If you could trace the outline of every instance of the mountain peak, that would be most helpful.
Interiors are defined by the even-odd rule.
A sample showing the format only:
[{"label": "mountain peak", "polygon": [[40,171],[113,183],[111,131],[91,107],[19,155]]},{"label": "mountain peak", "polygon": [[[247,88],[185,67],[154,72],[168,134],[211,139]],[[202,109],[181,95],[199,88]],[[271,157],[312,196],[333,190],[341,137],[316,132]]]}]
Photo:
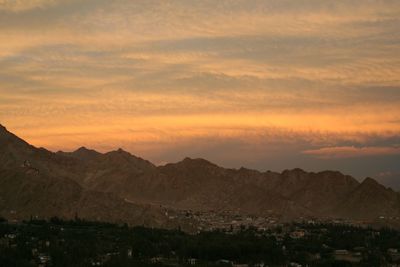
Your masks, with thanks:
[{"label": "mountain peak", "polygon": [[76,154],[80,154],[84,153],[86,154],[90,153],[95,154],[101,154],[95,150],[86,148],[87,147],[83,146],[79,148],[73,152],[72,153]]},{"label": "mountain peak", "polygon": [[192,169],[195,168],[195,169],[202,168],[209,169],[210,167],[213,168],[218,168],[219,166],[213,163],[201,158],[195,158],[185,157],[184,159],[176,163],[169,163],[162,167],[171,168],[169,167],[178,168]]},{"label": "mountain peak", "polygon": [[205,159],[201,158],[194,158],[186,157],[180,162],[183,163],[187,164],[204,165],[211,165],[216,166],[216,165]]},{"label": "mountain peak", "polygon": [[154,169],[155,167],[151,162],[135,155],[131,154],[130,152],[126,151],[121,148],[119,148],[119,149],[105,153],[104,155],[107,160],[109,164],[117,164],[121,166],[123,165],[125,166],[129,166],[129,168],[138,168],[142,170],[142,171],[145,170]]},{"label": "mountain peak", "polygon": [[9,134],[11,133],[7,130],[7,128],[1,124],[0,125],[0,134],[4,135]]},{"label": "mountain peak", "polygon": [[90,150],[83,146],[74,151],[75,152],[81,152],[88,151]]},{"label": "mountain peak", "polygon": [[366,178],[365,178],[361,184],[365,186],[367,185],[370,186],[383,186],[380,184],[375,180],[372,178],[368,177]]},{"label": "mountain peak", "polygon": [[306,174],[306,173],[303,169],[299,168],[295,168],[293,169],[287,170],[289,169],[284,170],[281,174],[284,175],[291,175],[289,174],[295,175]]},{"label": "mountain peak", "polygon": [[86,148],[86,147],[83,146],[70,153],[62,153],[82,160],[89,160],[97,158],[97,157],[102,154],[94,150]]},{"label": "mountain peak", "polygon": [[9,144],[17,145],[18,146],[22,145],[24,147],[28,146],[29,144],[14,134],[12,132],[8,131],[6,127],[0,124],[0,134],[1,142],[5,142]]},{"label": "mountain peak", "polygon": [[375,180],[372,178],[368,177],[364,179],[360,185],[360,188],[363,190],[378,192],[384,192],[388,190],[385,186],[379,183]]},{"label": "mountain peak", "polygon": [[116,149],[118,150],[114,150],[106,153],[104,154],[112,157],[122,159],[120,158],[129,159],[141,160],[145,161],[145,160],[121,148]]},{"label": "mountain peak", "polygon": [[123,155],[132,157],[136,157],[134,156],[129,152],[124,150],[125,149],[119,148],[116,150],[114,150],[106,153],[106,154],[111,155]]}]

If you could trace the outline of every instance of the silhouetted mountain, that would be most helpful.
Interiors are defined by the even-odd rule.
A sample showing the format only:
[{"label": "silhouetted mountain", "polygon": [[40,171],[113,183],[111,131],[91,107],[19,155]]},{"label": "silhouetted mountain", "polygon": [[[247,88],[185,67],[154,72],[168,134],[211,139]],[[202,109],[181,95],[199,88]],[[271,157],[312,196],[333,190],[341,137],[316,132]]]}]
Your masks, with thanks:
[{"label": "silhouetted mountain", "polygon": [[389,217],[398,216],[400,208],[400,197],[399,193],[395,192],[391,189],[388,189],[371,178],[366,178],[355,190],[351,192],[345,200],[338,206],[339,216],[355,219],[373,219],[378,216]]},{"label": "silhouetted mountain", "polygon": [[94,150],[88,149],[85,147],[80,147],[80,148],[73,152],[64,152],[60,151],[56,153],[60,155],[68,156],[84,161],[88,161],[95,160],[100,158],[102,154]]},{"label": "silhouetted mountain", "polygon": [[[45,217],[58,216],[68,218],[72,218],[77,215],[82,218],[97,220],[106,220],[116,222],[125,222],[133,224],[145,224],[153,226],[165,225],[165,216],[161,211],[148,206],[132,204],[115,194],[85,189],[76,181],[90,172],[85,164],[86,160],[80,159],[78,155],[82,156],[87,153],[82,149],[73,153],[74,157],[68,157],[61,153],[53,153],[46,150],[33,147],[21,139],[10,133],[4,127],[0,127],[0,214],[5,217],[21,219],[32,216]],[[93,155],[97,152],[89,152]]]},{"label": "silhouetted mountain", "polygon": [[6,216],[12,209],[22,216],[37,214],[43,216],[58,215],[70,217],[77,213],[89,218],[109,219],[114,221],[145,222],[156,225],[166,223],[158,204],[174,209],[188,209],[202,211],[210,210],[221,211],[229,210],[247,214],[277,214],[286,219],[291,219],[309,216],[323,218],[347,218],[361,220],[373,220],[382,216],[400,217],[400,203],[399,194],[369,178],[360,183],[352,177],[333,171],[326,171],[317,173],[309,172],[300,169],[286,170],[281,173],[271,172],[261,172],[244,168],[236,169],[228,169],[220,167],[206,160],[186,158],[178,163],[172,163],[157,167],[148,161],[133,155],[121,149],[103,154],[83,147],[73,152],[61,152],[53,153],[44,149],[35,148],[0,126],[0,213]]}]

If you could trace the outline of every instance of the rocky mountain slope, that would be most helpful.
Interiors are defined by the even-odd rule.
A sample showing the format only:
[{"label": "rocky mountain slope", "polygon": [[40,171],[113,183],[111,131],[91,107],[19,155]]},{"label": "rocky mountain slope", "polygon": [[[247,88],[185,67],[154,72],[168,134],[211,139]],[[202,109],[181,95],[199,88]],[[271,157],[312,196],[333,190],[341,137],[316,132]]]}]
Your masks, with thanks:
[{"label": "rocky mountain slope", "polygon": [[0,127],[0,215],[12,219],[24,219],[32,217],[46,218],[56,216],[67,218],[77,217],[95,220],[104,220],[115,222],[155,226],[164,226],[167,220],[161,210],[148,205],[136,205],[127,201],[115,194],[85,189],[76,180],[84,175],[87,170],[85,165],[73,158],[60,156],[46,150],[33,147],[7,131],[4,127]]},{"label": "rocky mountain slope", "polygon": [[286,170],[281,173],[256,171],[243,168],[239,169],[228,169],[220,167],[203,159],[185,159],[180,162],[157,167],[150,162],[135,156],[121,149],[103,154],[83,147],[73,152],[60,152],[54,153],[41,148],[36,148],[1,127],[0,132],[0,209],[1,215],[15,209],[22,216],[37,214],[44,216],[59,215],[72,216],[76,213],[88,218],[103,219],[160,225],[166,222],[161,209],[153,208],[161,205],[174,209],[188,209],[202,211],[212,210],[219,211],[227,210],[260,215],[271,213],[278,214],[287,219],[292,219],[307,216],[323,218],[345,218],[361,220],[373,220],[382,216],[400,217],[400,201],[398,193],[381,185],[369,177],[361,183],[349,176],[333,171],[314,173],[306,172],[300,169]]}]

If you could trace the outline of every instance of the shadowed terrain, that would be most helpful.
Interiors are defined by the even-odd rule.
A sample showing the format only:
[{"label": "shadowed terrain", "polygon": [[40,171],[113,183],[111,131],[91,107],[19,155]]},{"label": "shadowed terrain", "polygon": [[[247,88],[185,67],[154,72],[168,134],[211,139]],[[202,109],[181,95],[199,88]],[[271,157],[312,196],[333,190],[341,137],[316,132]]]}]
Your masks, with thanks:
[{"label": "shadowed terrain", "polygon": [[73,152],[51,152],[43,148],[36,148],[1,127],[0,132],[0,213],[6,217],[26,218],[30,216],[48,217],[57,216],[70,218],[77,215],[84,218],[117,222],[127,222],[134,225],[142,224],[167,227],[171,225],[164,213],[166,209],[204,211],[233,211],[243,214],[251,214],[264,215],[274,213],[286,220],[296,219],[301,217],[336,218],[371,221],[381,217],[400,217],[400,201],[398,193],[381,185],[371,178],[367,178],[361,183],[352,177],[333,171],[326,171],[317,173],[307,172],[300,169],[286,170],[281,173],[256,171],[243,168],[237,169],[228,169],[220,167],[206,160],[186,158],[180,162],[157,166],[148,161],[133,155],[121,149],[103,154],[83,147]]}]

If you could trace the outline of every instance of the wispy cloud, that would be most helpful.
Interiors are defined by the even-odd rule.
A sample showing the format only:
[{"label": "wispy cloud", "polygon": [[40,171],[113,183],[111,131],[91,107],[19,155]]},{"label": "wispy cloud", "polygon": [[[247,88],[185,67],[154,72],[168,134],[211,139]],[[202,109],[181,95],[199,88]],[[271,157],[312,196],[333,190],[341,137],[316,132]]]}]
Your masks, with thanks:
[{"label": "wispy cloud", "polygon": [[311,150],[307,150],[303,151],[304,154],[311,155],[323,159],[347,158],[359,157],[374,156],[400,155],[400,147],[363,147],[345,146],[340,147],[328,147],[317,149]]},{"label": "wispy cloud", "polygon": [[45,8],[56,3],[56,0],[0,0],[0,11],[1,11],[22,12],[38,8]]},{"label": "wispy cloud", "polygon": [[314,165],[321,158],[345,157],[354,159],[371,154],[385,156],[396,152],[400,130],[400,35],[398,29],[400,21],[400,2],[389,0],[360,2],[356,0],[340,1],[298,0],[223,0],[219,1],[153,0],[85,0],[0,0],[0,121],[32,143],[54,149],[72,149],[83,144],[103,150],[122,146],[160,161],[166,161],[195,149],[198,156],[224,158],[235,155],[228,163],[250,160],[262,167],[268,155],[281,155],[300,163],[312,157]]}]

